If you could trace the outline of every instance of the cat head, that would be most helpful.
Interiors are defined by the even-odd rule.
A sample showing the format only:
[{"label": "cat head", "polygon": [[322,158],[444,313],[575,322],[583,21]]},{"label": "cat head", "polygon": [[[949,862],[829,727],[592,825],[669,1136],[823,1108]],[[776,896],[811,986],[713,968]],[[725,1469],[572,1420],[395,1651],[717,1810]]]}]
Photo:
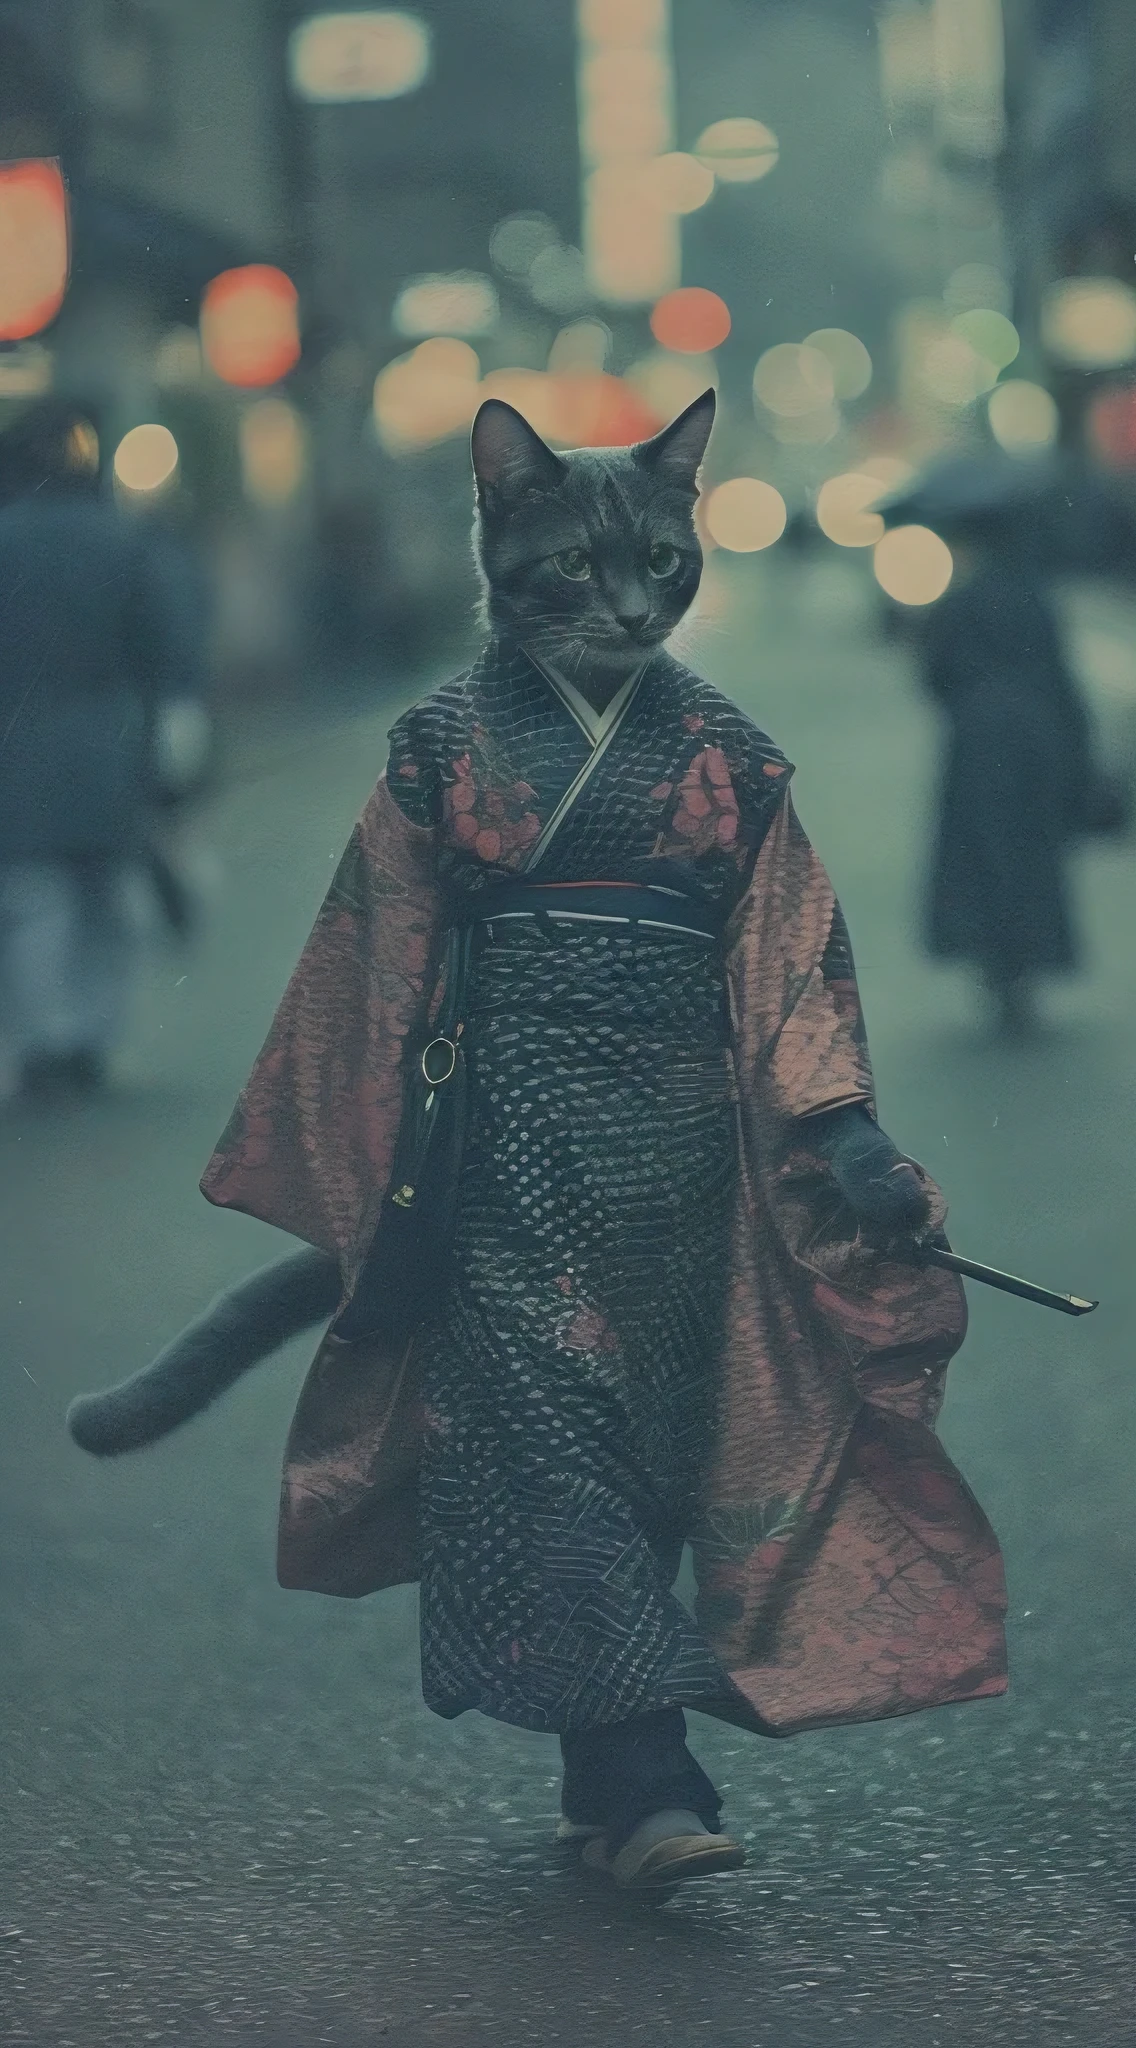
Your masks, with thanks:
[{"label": "cat head", "polygon": [[481,405],[472,428],[472,454],[476,488],[475,552],[483,577],[490,627],[529,646],[569,676],[590,671],[613,675],[631,670],[667,638],[689,607],[701,581],[702,555],[693,521],[701,462],[714,418],[715,394],[709,389],[655,438],[626,448],[574,450],[557,455],[510,405],[492,398]]}]

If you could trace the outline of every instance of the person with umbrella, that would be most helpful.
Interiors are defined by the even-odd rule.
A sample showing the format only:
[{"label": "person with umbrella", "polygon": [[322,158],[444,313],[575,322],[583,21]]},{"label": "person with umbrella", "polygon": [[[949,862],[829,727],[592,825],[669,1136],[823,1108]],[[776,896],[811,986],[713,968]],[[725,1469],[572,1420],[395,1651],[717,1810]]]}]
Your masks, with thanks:
[{"label": "person with umbrella", "polygon": [[1089,827],[1097,782],[1089,715],[1066,657],[1046,581],[1043,508],[1051,501],[1054,479],[1050,464],[989,457],[951,457],[881,508],[889,525],[924,522],[948,540],[955,560],[951,586],[925,617],[919,649],[924,683],[946,716],[947,734],[925,911],[925,940],[931,956],[972,964],[990,998],[999,1035],[1020,1040],[1037,1024],[1037,986],[1043,975],[1071,971],[1079,964],[1080,946],[1068,890],[1067,859],[1078,834]]}]

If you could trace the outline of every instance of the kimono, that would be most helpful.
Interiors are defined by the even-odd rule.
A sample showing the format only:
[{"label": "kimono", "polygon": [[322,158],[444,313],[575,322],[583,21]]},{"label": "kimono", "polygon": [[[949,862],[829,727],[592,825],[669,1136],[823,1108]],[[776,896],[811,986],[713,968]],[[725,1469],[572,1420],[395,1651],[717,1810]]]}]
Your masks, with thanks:
[{"label": "kimono", "polygon": [[[934,1434],[947,1364],[965,1334],[959,1282],[867,1240],[809,1139],[810,1114],[872,1099],[871,1073],[848,936],[831,886],[790,805],[791,764],[736,706],[664,652],[654,656],[602,714],[520,648],[494,641],[470,671],[418,704],[393,727],[388,768],[359,821],[255,1067],[201,1183],[210,1201],[258,1216],[341,1258],[346,1310],[381,1224],[409,1065],[436,1008],[441,935],[517,882],[565,912],[482,918],[465,1029],[472,1113],[460,1168],[452,1271],[407,1343],[326,1334],[302,1391],[285,1454],[277,1569],[283,1585],[349,1596],[420,1578],[424,1697],[446,1716],[474,1707],[514,1724],[564,1733],[678,1704],[773,1735],[1003,1692],[1005,1587],[994,1533]],[[650,891],[638,921],[594,913],[597,884]],[[692,1615],[672,1591],[684,1543],[692,1548],[698,1597]],[[572,913],[572,887],[591,883],[589,915]]]}]

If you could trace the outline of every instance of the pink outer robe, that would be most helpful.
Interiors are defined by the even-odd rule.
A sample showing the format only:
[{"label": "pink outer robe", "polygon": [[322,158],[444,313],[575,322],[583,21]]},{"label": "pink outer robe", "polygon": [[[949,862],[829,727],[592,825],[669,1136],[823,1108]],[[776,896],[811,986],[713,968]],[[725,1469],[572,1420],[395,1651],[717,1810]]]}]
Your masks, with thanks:
[{"label": "pink outer robe", "polygon": [[[826,979],[823,960],[836,908],[834,892],[785,795],[726,934],[740,1154],[717,1435],[704,1475],[702,1518],[693,1534],[700,1625],[737,1687],[737,1719],[770,1733],[890,1716],[1006,1690],[1002,1556],[988,1521],[934,1433],[948,1362],[965,1335],[965,1298],[953,1276],[903,1262],[864,1240],[800,1119],[873,1094],[856,982]],[[432,831],[408,822],[381,780],[363,812],[251,1075],[201,1183],[211,1202],[252,1214],[340,1257],[348,1300],[379,1220],[401,1114],[404,1041],[427,1007],[440,911]],[[400,1357],[373,1341],[345,1343],[331,1327],[301,1393],[284,1458],[278,1570],[282,1585],[354,1597],[416,1577],[416,1474],[421,1422],[413,1342]]]}]

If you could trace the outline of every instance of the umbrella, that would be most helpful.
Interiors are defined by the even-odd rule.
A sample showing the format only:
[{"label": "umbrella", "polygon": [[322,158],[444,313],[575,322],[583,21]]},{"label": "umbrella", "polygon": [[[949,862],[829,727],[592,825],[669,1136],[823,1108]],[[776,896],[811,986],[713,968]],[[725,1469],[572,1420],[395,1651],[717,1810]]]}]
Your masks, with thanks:
[{"label": "umbrella", "polygon": [[1115,485],[1081,461],[1053,452],[1017,458],[993,449],[938,457],[923,473],[874,506],[888,526],[923,524],[947,536],[986,538],[1005,548],[1017,544],[1038,566],[1049,571],[1131,575],[1136,568],[1136,524],[1131,506]]},{"label": "umbrella", "polygon": [[925,524],[937,529],[980,524],[1010,518],[1051,496],[1061,485],[1060,464],[1049,454],[1018,459],[990,449],[976,453],[953,454],[936,459],[923,473],[874,505],[888,525]]}]

